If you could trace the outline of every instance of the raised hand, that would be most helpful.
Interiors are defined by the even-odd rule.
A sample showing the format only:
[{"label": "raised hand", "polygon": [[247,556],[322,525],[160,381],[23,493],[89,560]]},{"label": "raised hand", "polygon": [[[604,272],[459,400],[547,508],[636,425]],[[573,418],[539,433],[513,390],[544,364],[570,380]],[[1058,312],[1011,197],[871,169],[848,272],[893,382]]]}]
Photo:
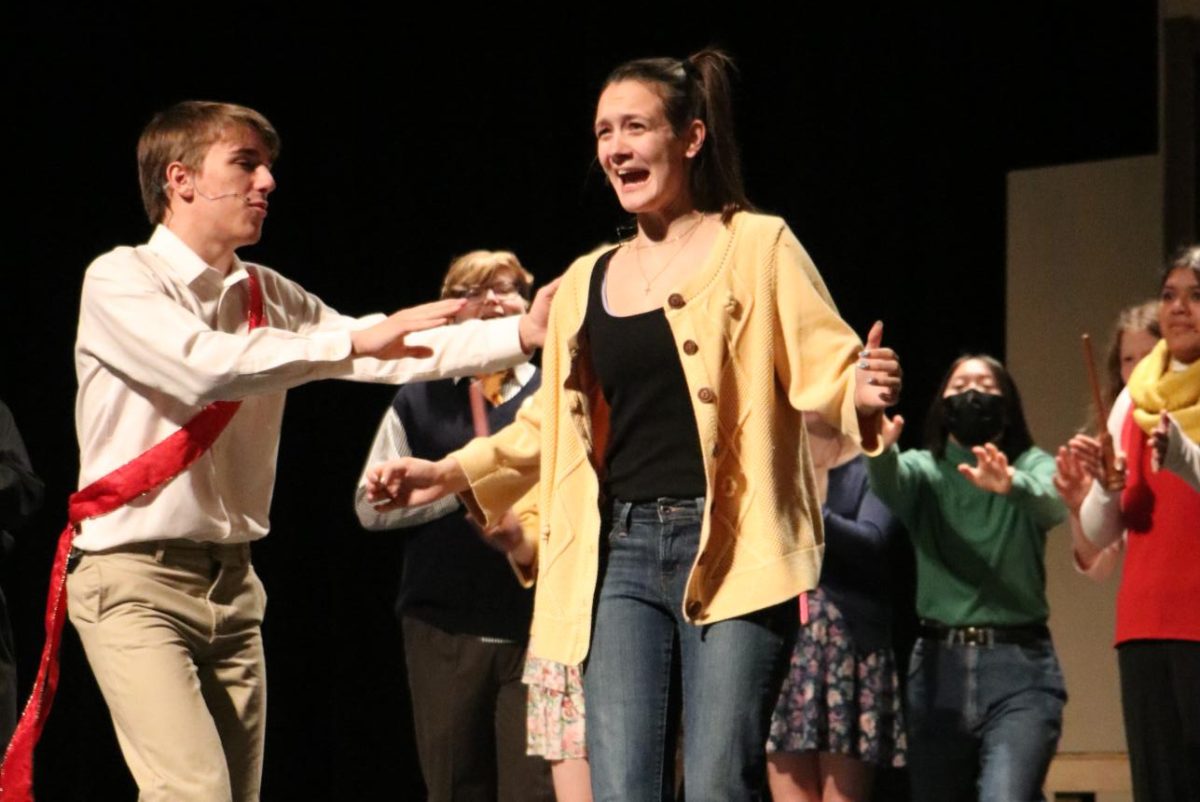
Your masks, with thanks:
[{"label": "raised hand", "polygon": [[1102,444],[1098,439],[1085,434],[1076,434],[1070,439],[1065,447],[1070,451],[1073,459],[1087,476],[1097,479],[1103,478],[1103,453]]},{"label": "raised hand", "polygon": [[904,426],[904,420],[899,414],[890,418],[883,414],[882,419],[881,437],[883,449],[887,449],[898,442]]},{"label": "raised hand", "polygon": [[[1055,458],[1056,472],[1053,483],[1069,510],[1077,514],[1094,481],[1094,476],[1085,465],[1079,456],[1068,444],[1060,447]],[[1086,437],[1084,434],[1076,437]]]},{"label": "raised hand", "polygon": [[980,489],[1002,495],[1007,495],[1011,490],[1014,470],[1008,464],[1006,455],[991,442],[981,446],[976,446],[971,449],[977,459],[977,463],[974,467],[964,463],[958,465],[959,472]]},{"label": "raised hand", "polygon": [[466,302],[461,299],[447,299],[400,310],[379,323],[351,334],[352,356],[367,356],[382,359],[398,359],[408,357],[424,358],[432,355],[432,350],[424,346],[407,346],[403,339],[410,333],[450,324]]},{"label": "raised hand", "polygon": [[902,372],[897,354],[890,348],[882,347],[883,323],[877,320],[869,332],[865,346],[859,355],[860,360],[856,369],[855,406],[860,415],[869,416],[881,411],[898,402],[902,384]]},{"label": "raised hand", "polygon": [[1119,491],[1124,487],[1125,475],[1124,460],[1116,456],[1111,437],[1107,432],[1103,432],[1096,438],[1083,434],[1078,434],[1072,437],[1067,446],[1087,474],[1100,482],[1109,491]]},{"label": "raised hand", "polygon": [[1163,411],[1157,424],[1150,434],[1147,445],[1152,449],[1151,460],[1152,471],[1160,470],[1166,458],[1168,446],[1170,429],[1170,417],[1167,412]]},{"label": "raised hand", "polygon": [[377,511],[382,512],[430,503],[450,494],[466,489],[467,485],[466,477],[456,460],[445,458],[437,462],[408,457],[403,457],[369,467],[366,472],[366,496]]},{"label": "raised hand", "polygon": [[538,290],[528,312],[522,316],[519,322],[519,331],[521,346],[526,353],[530,353],[544,344],[549,315],[552,301],[562,280],[560,276]]}]

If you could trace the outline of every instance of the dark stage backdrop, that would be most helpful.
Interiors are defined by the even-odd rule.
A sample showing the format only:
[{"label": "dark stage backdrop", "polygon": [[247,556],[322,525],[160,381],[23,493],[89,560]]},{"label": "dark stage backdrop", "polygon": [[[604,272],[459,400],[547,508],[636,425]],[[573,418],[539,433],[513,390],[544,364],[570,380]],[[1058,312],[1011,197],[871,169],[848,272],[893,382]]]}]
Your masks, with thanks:
[{"label": "dark stage backdrop", "polygon": [[[49,491],[46,509],[23,533],[7,577],[25,690],[35,667],[52,541],[75,481],[72,347],[81,274],[95,255],[148,236],[136,185],[134,147],[139,130],[155,110],[187,97],[229,100],[256,107],[274,122],[284,142],[264,241],[242,255],[280,269],[342,311],[366,314],[431,299],[450,256],[475,248],[512,248],[542,280],[556,275],[578,254],[613,237],[620,213],[594,164],[590,121],[603,74],[622,59],[645,55],[683,55],[711,42],[728,47],[741,64],[737,111],[750,196],[764,209],[783,215],[812,253],[846,318],[862,333],[880,316],[907,370],[904,411],[913,437],[940,371],[963,349],[1004,352],[1005,171],[1017,167],[1145,154],[1156,150],[1156,4],[1143,0],[1111,13],[1092,4],[1006,3],[908,16],[864,8],[833,18],[800,5],[723,5],[557,7],[540,15],[433,8],[418,20],[340,10],[306,18],[256,5],[191,4],[186,18],[98,11],[69,15],[10,10],[2,33],[7,145],[0,393],[12,408]],[[392,391],[384,387],[327,383],[291,392],[269,538],[255,546],[255,561],[271,595],[265,633],[271,673],[265,798],[363,800],[420,798],[401,649],[390,607],[401,558],[401,536],[363,533],[352,514],[352,490],[370,438]],[[60,697],[37,759],[41,800],[134,798],[107,716],[73,633],[68,626]]]}]

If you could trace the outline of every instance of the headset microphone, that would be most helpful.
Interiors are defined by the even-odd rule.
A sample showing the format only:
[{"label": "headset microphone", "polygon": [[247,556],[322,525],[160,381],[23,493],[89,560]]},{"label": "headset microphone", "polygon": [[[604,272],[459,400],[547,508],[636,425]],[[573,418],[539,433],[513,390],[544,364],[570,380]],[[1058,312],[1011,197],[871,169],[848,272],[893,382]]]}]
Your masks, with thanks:
[{"label": "headset microphone", "polygon": [[193,188],[196,194],[209,201],[216,201],[232,197],[237,198],[241,198],[244,203],[249,204],[248,196],[234,191],[224,193],[213,196],[210,196],[201,191],[194,183]]}]

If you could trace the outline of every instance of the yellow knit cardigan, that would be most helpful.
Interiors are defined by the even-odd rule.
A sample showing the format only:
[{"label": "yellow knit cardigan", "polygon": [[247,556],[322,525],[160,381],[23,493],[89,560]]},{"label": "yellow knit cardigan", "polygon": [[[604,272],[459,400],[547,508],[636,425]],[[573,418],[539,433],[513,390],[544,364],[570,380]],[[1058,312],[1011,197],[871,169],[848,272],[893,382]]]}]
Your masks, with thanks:
[{"label": "yellow knit cardigan", "polygon": [[[854,370],[861,341],[839,316],[822,280],[802,246],[780,218],[742,212],[723,227],[704,266],[670,294],[664,310],[676,344],[697,422],[708,487],[698,555],[689,577],[683,612],[692,624],[708,624],[777,604],[817,585],[823,549],[821,514],[801,410],[813,410],[854,438],[861,438],[854,402]],[[536,496],[541,524],[535,531],[537,587],[530,648],[534,656],[579,665],[587,655],[601,544],[599,496],[608,415],[581,329],[596,251],[575,261],[567,271],[553,305],[544,355],[542,387],[513,423],[489,438],[477,439],[453,454],[470,480],[466,503],[491,525],[542,477]],[[867,438],[874,440],[878,421],[874,420]]]}]

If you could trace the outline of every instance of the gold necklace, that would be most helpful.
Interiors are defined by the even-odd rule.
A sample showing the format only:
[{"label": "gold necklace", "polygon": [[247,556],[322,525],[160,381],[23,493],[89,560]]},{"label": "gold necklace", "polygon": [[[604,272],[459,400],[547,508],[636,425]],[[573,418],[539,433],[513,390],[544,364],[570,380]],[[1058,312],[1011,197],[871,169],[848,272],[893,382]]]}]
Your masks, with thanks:
[{"label": "gold necklace", "polygon": [[[631,246],[635,255],[635,262],[644,284],[644,294],[649,295],[653,284],[668,269],[674,260],[685,248],[688,241],[704,220],[705,215],[701,214],[696,222],[685,232],[667,240],[649,245],[639,246],[635,245]],[[645,248],[656,247],[682,240],[678,248],[670,256],[659,270],[651,276],[647,276],[641,261],[640,250]]]},{"label": "gold necklace", "polygon": [[[655,248],[678,241],[691,235],[693,229],[698,227],[703,221],[705,216],[703,213],[699,213],[696,223],[692,227],[685,231],[672,237],[657,242],[644,244],[631,244],[630,247],[636,250]],[[626,242],[635,243],[637,237],[636,233]]]}]

